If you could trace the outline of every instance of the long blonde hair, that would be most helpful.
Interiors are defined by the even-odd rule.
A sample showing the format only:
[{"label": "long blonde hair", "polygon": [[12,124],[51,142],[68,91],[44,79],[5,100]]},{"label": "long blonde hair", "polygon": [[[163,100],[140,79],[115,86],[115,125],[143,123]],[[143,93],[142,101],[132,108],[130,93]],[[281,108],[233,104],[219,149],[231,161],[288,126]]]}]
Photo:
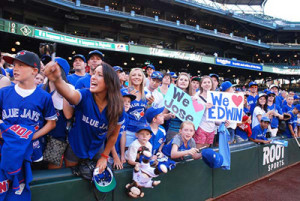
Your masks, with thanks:
[{"label": "long blonde hair", "polygon": [[131,78],[134,71],[140,71],[142,74],[143,75],[142,82],[139,87],[139,91],[141,94],[141,98],[142,100],[146,100],[145,95],[144,89],[145,83],[145,76],[142,69],[140,68],[135,68],[131,69],[129,76],[129,82],[128,80],[129,85],[130,86],[128,87],[133,86],[132,83]]}]

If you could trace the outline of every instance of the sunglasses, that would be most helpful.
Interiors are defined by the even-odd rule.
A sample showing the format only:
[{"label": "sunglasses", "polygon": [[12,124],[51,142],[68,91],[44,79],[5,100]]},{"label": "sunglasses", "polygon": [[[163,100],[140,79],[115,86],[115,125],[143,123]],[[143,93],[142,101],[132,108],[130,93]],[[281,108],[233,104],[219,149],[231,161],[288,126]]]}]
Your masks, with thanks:
[{"label": "sunglasses", "polygon": [[249,88],[259,88],[256,86],[252,86]]}]

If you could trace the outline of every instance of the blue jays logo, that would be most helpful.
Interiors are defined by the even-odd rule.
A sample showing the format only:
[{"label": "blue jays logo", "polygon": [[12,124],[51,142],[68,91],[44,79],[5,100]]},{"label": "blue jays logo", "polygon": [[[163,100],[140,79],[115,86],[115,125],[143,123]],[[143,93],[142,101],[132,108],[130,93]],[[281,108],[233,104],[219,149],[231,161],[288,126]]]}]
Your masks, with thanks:
[{"label": "blue jays logo", "polygon": [[138,109],[131,112],[129,113],[134,116],[137,121],[139,121],[144,115],[144,108],[140,109]]}]

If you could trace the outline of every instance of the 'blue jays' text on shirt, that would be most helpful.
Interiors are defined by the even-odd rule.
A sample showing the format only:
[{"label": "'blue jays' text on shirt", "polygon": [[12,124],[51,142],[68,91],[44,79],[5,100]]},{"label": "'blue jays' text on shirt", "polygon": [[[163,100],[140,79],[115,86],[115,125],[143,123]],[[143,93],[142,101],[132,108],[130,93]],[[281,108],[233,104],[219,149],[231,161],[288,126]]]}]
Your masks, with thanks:
[{"label": "'blue jays' text on shirt", "polygon": [[2,114],[2,119],[5,124],[22,124],[36,127],[37,129],[41,128],[44,124],[44,120],[52,120],[56,118],[56,114],[51,97],[47,92],[40,88],[36,88],[32,94],[24,98],[18,94],[15,90],[15,86],[10,86],[0,89],[0,107]]},{"label": "'blue jays' text on shirt", "polygon": [[[96,103],[93,98],[93,96],[89,89],[81,89],[79,91],[81,96],[80,101],[75,108],[75,121],[74,125],[69,134],[69,141],[72,149],[78,158],[88,158],[92,159],[99,150],[101,145],[103,144],[106,138],[109,123],[107,117],[107,107],[104,108],[102,112],[100,112]],[[118,120],[118,125],[122,125],[124,121],[124,110],[122,114]]]},{"label": "'blue jays' text on shirt", "polygon": [[130,108],[127,113],[128,115],[128,130],[132,132],[136,132],[138,129],[140,127],[146,124],[145,112],[147,107],[147,100],[142,100],[142,99],[139,101],[135,100],[131,102]]}]

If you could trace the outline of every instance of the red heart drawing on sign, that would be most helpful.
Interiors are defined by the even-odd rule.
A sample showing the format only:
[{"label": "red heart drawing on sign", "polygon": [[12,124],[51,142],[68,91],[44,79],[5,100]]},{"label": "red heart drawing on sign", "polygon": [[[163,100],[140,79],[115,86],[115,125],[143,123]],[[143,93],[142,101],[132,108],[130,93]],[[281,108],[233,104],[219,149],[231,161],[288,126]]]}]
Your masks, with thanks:
[{"label": "red heart drawing on sign", "polygon": [[196,112],[202,111],[204,108],[205,107],[201,104],[196,101],[198,100],[193,100],[193,106]]},{"label": "red heart drawing on sign", "polygon": [[237,107],[240,105],[243,100],[243,97],[242,96],[238,96],[234,95],[233,94],[232,99],[234,103]]}]

